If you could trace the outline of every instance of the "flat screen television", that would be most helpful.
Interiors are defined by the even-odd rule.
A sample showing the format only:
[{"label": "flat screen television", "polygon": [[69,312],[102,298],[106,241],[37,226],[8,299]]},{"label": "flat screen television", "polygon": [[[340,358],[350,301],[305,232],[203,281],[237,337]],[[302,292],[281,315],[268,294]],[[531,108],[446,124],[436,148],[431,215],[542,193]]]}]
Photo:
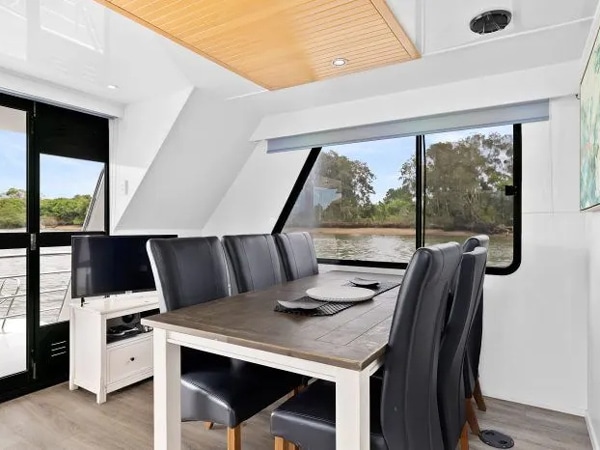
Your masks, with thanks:
[{"label": "flat screen television", "polygon": [[172,238],[176,235],[137,235],[135,236],[73,236],[71,261],[72,275],[72,283],[71,292],[72,298],[81,298],[128,292],[150,291],[155,289],[155,284],[146,248],[147,241],[152,238]]}]

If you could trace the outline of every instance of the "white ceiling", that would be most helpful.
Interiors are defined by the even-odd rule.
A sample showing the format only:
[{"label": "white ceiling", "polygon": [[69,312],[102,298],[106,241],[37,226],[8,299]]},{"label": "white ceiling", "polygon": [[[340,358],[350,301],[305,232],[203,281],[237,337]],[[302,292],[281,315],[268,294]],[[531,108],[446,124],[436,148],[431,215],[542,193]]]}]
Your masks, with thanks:
[{"label": "white ceiling", "polygon": [[[421,0],[424,26],[424,40],[422,49],[425,55],[475,43],[483,43],[489,40],[530,32],[548,27],[553,27],[579,20],[593,17],[598,0]],[[481,36],[471,32],[469,28],[470,20],[483,12],[495,9],[508,9],[513,15],[511,23],[505,30],[487,35]],[[404,0],[390,0],[394,2]]]},{"label": "white ceiling", "polygon": [[[219,95],[234,96],[259,91],[259,87],[157,34],[111,11],[91,0],[0,0],[0,68],[43,79],[97,96],[120,102],[127,103],[193,85]],[[117,85],[119,89],[108,89],[108,84]]]},{"label": "white ceiling", "polygon": [[[262,92],[263,89],[157,34],[101,6],[92,0],[0,0],[0,69],[44,80],[101,98],[126,104],[184,88],[192,85],[215,96],[227,98]],[[576,21],[589,28],[598,0],[387,0],[403,26],[422,51],[424,60],[435,54],[473,45],[494,48],[490,41],[534,33],[538,31],[546,33],[551,27],[568,31]],[[504,31],[487,36],[474,35],[468,28],[470,19],[486,9],[507,8],[513,12],[513,23]],[[551,48],[562,44],[549,39],[548,44]],[[109,84],[118,85],[119,89],[107,89]],[[420,66],[420,61],[402,64]],[[342,84],[343,80],[330,80]]]}]

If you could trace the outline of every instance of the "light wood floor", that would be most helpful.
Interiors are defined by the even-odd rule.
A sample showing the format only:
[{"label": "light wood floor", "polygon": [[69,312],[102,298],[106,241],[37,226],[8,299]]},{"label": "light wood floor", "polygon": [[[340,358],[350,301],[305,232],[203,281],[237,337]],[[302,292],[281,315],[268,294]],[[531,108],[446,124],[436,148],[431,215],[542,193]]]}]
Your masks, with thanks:
[{"label": "light wood floor", "polygon": [[[136,450],[152,448],[152,382],[146,382],[109,395],[107,403],[98,406],[93,395],[83,390],[69,392],[65,383],[0,405],[0,449],[78,449],[111,449]],[[492,399],[487,399],[488,412],[479,414],[482,429],[490,428],[505,432],[515,439],[515,449],[532,450],[578,450],[592,449],[583,419],[567,415]],[[201,423],[183,423],[184,448],[200,450],[225,450],[225,430],[218,426],[212,430],[205,430]],[[265,411],[247,422],[243,428],[243,450],[269,450],[273,448],[273,441],[269,433],[269,411]],[[471,450],[492,449],[471,435]]]}]

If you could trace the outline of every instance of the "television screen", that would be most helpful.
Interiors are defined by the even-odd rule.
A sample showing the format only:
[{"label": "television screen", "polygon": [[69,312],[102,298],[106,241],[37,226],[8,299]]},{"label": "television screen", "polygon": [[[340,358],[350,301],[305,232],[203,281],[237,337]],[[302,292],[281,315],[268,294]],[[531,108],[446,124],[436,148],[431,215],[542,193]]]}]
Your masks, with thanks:
[{"label": "television screen", "polygon": [[146,250],[146,242],[152,238],[171,238],[177,236],[171,235],[140,235],[136,236],[72,236],[72,254],[71,258],[72,266],[72,297],[76,298],[96,296],[133,291],[133,292],[155,290],[155,285],[149,260]]}]

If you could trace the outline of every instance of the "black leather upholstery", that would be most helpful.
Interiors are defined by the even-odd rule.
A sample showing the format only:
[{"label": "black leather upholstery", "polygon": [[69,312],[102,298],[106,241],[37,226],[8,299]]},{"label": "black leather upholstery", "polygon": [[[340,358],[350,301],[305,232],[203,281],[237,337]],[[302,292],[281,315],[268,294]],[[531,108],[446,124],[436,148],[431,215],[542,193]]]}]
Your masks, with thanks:
[{"label": "black leather upholstery", "polygon": [[153,262],[153,270],[159,295],[159,302],[161,313],[224,297],[229,296],[228,281],[228,276],[223,249],[217,237],[207,237],[193,238],[161,239],[152,239],[148,241],[147,247],[151,262]]},{"label": "black leather upholstery", "polygon": [[[301,376],[187,348],[181,348],[181,399],[183,420],[198,420],[214,422],[233,428],[291,391],[301,383]],[[147,246],[160,299],[161,312],[168,311],[209,301],[228,296],[228,280],[224,249],[217,237],[198,237],[200,238],[150,239]]]},{"label": "black leather upholstery", "polygon": [[[479,376],[479,366],[481,349],[483,326],[483,291],[477,308],[469,336],[467,346],[466,360],[464,368],[465,390],[465,394],[469,399],[472,395],[475,383]],[[469,252],[478,247],[483,247],[489,250],[489,236],[485,235],[476,235],[468,238],[463,244],[463,252]]]},{"label": "black leather upholstery", "polygon": [[[279,407],[271,416],[271,431],[273,435],[282,437],[301,446],[301,450],[332,450],[336,448],[335,397],[335,384],[323,381],[317,381],[308,388]],[[371,450],[388,450],[381,428],[380,412],[381,408],[381,379],[371,377],[371,403],[370,408]]]},{"label": "black leather upholstery", "polygon": [[[445,305],[462,256],[460,246],[454,242],[420,249],[416,251],[406,271],[399,294],[392,322],[388,347],[386,351],[383,380],[371,377],[371,442],[374,449],[403,450],[439,450],[444,447],[439,417],[437,393],[437,373],[442,324],[445,313]],[[335,442],[335,426],[333,421],[335,406],[335,392],[326,394],[324,383],[315,383],[304,392],[275,410],[271,415],[272,433],[297,444],[304,450],[332,450]],[[372,411],[379,408],[379,414]]]},{"label": "black leather upholstery", "polygon": [[319,274],[318,265],[312,237],[308,232],[295,232],[293,233],[286,233],[274,235],[281,257],[287,280],[290,281],[309,276]]},{"label": "black leather upholstery", "polygon": [[236,235],[236,236],[223,236],[223,243],[228,254],[234,276],[237,283],[237,290],[241,293],[249,291],[264,289],[283,282],[282,269],[276,245],[272,235]]},{"label": "black leather upholstery", "polygon": [[444,445],[444,450],[455,450],[459,440],[461,432],[466,421],[464,395],[463,368],[465,359],[467,340],[474,316],[480,300],[483,287],[483,279],[487,258],[487,250],[481,246],[470,252],[464,253],[460,267],[456,288],[454,294],[449,318],[444,330],[439,358],[438,377],[438,398]]},{"label": "black leather upholstery", "polygon": [[213,422],[225,425],[232,428],[245,421],[290,392],[301,383],[301,379],[298,375],[248,363],[239,364],[232,360],[228,366],[213,365],[207,366],[197,359],[198,368],[188,368],[186,372],[182,373],[181,386],[182,421],[198,420]]}]

